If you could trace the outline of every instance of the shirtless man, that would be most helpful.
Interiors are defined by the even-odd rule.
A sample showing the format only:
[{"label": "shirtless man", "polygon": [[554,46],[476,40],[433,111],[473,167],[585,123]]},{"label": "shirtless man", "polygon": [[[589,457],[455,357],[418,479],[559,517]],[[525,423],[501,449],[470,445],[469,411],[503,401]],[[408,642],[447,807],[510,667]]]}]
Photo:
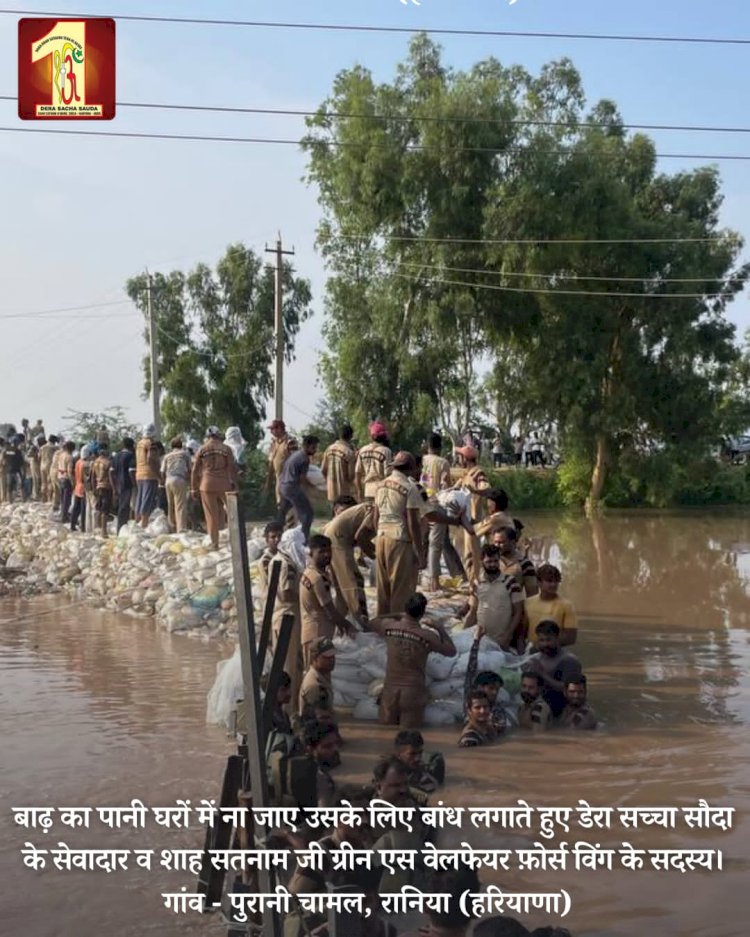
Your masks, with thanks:
[{"label": "shirtless man", "polygon": [[403,728],[419,728],[423,723],[424,711],[428,698],[425,671],[428,653],[435,652],[447,657],[455,657],[457,652],[453,641],[441,626],[422,621],[427,605],[425,597],[420,593],[415,593],[407,600],[404,614],[396,616],[383,616],[370,621],[371,629],[385,638],[387,647],[387,659],[384,686],[380,700],[380,721],[385,724],[399,726]]}]

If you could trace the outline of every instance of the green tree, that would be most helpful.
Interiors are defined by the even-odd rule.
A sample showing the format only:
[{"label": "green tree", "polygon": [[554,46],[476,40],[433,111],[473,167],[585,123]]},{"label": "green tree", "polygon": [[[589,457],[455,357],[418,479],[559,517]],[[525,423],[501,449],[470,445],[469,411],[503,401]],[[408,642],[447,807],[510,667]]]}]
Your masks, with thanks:
[{"label": "green tree", "polygon": [[[241,244],[230,245],[214,271],[201,262],[189,273],[174,271],[167,275],[156,273],[153,278],[152,301],[156,314],[160,379],[163,390],[162,408],[166,436],[176,432],[202,433],[208,424],[238,425],[251,446],[256,446],[261,437],[266,401],[272,392],[274,285],[274,270],[250,249]],[[283,269],[285,349],[287,362],[294,358],[294,344],[301,325],[310,315],[311,292],[308,281],[295,276],[289,263]],[[140,310],[147,316],[146,274],[128,280],[125,290]],[[148,357],[144,358],[144,397],[151,393]]]},{"label": "green tree", "polygon": [[113,448],[117,447],[122,438],[128,436],[132,438],[137,438],[138,427],[128,421],[125,410],[119,406],[111,406],[100,412],[78,411],[69,408],[69,415],[64,418],[66,425],[65,436],[83,444],[94,440],[98,431],[103,425],[110,434],[110,443]]}]

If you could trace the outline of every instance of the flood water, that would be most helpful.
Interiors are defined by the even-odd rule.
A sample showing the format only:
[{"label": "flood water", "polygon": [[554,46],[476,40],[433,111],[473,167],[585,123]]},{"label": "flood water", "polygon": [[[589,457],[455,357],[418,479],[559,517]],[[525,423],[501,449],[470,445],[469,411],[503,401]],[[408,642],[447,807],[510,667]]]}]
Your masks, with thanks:
[{"label": "flood water", "polygon": [[[578,937],[746,937],[750,862],[750,678],[750,516],[692,513],[677,515],[621,514],[595,522],[540,515],[523,517],[534,542],[534,556],[562,566],[562,593],[572,599],[579,613],[578,652],[588,676],[591,701],[604,725],[601,731],[574,736],[512,737],[498,746],[471,754],[455,748],[456,732],[426,731],[428,749],[442,749],[448,757],[448,783],[439,796],[448,804],[508,805],[520,798],[544,806],[574,806],[579,799],[605,806],[692,806],[700,799],[737,808],[733,831],[615,831],[575,836],[612,847],[625,840],[640,848],[722,848],[723,872],[506,873],[493,879],[511,891],[568,889],[574,905],[565,925]],[[202,831],[148,828],[140,833],[54,829],[47,835],[14,826],[10,806],[126,805],[135,796],[150,805],[170,805],[178,798],[218,797],[225,759],[233,750],[221,729],[205,726],[205,696],[213,681],[216,664],[230,649],[156,631],[151,622],[104,614],[47,597],[29,602],[0,599],[0,794],[0,932],[32,937],[116,935],[120,937],[222,934],[224,928],[215,916],[178,918],[164,910],[159,893],[195,887],[190,875],[137,869],[126,873],[35,872],[24,868],[18,851],[27,840],[45,849],[58,844],[136,848],[201,848]],[[366,780],[377,757],[388,749],[393,732],[366,723],[346,725],[347,744],[338,778]],[[471,832],[472,844],[499,847],[521,843]],[[549,923],[539,916],[524,921],[529,927]]]}]

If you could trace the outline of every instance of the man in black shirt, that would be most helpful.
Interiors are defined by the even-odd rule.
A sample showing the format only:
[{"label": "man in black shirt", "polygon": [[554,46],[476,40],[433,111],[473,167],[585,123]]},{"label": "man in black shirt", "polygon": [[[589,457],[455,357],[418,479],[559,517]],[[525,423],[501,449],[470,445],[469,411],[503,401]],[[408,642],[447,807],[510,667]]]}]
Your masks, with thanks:
[{"label": "man in black shirt", "polygon": [[131,498],[135,485],[134,479],[135,473],[135,456],[134,452],[135,444],[133,439],[127,437],[123,439],[120,451],[115,455],[112,465],[115,484],[115,492],[117,499],[117,531],[127,524],[131,515]]}]

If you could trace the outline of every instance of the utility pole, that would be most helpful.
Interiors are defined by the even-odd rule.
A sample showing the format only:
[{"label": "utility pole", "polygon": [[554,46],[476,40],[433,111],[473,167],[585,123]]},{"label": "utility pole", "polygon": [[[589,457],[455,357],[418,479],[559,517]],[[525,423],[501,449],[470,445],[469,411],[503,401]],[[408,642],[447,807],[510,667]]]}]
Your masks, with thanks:
[{"label": "utility pole", "polygon": [[274,418],[278,420],[283,420],[283,375],[284,353],[283,298],[283,255],[294,255],[294,250],[283,250],[281,235],[279,232],[275,248],[265,248],[265,253],[276,253],[274,327],[275,345]]},{"label": "utility pole", "polygon": [[152,276],[147,272],[147,286],[146,290],[147,296],[147,306],[149,325],[150,357],[150,374],[152,409],[152,421],[156,429],[156,438],[161,440],[160,394],[157,349],[157,325],[152,303]]}]

